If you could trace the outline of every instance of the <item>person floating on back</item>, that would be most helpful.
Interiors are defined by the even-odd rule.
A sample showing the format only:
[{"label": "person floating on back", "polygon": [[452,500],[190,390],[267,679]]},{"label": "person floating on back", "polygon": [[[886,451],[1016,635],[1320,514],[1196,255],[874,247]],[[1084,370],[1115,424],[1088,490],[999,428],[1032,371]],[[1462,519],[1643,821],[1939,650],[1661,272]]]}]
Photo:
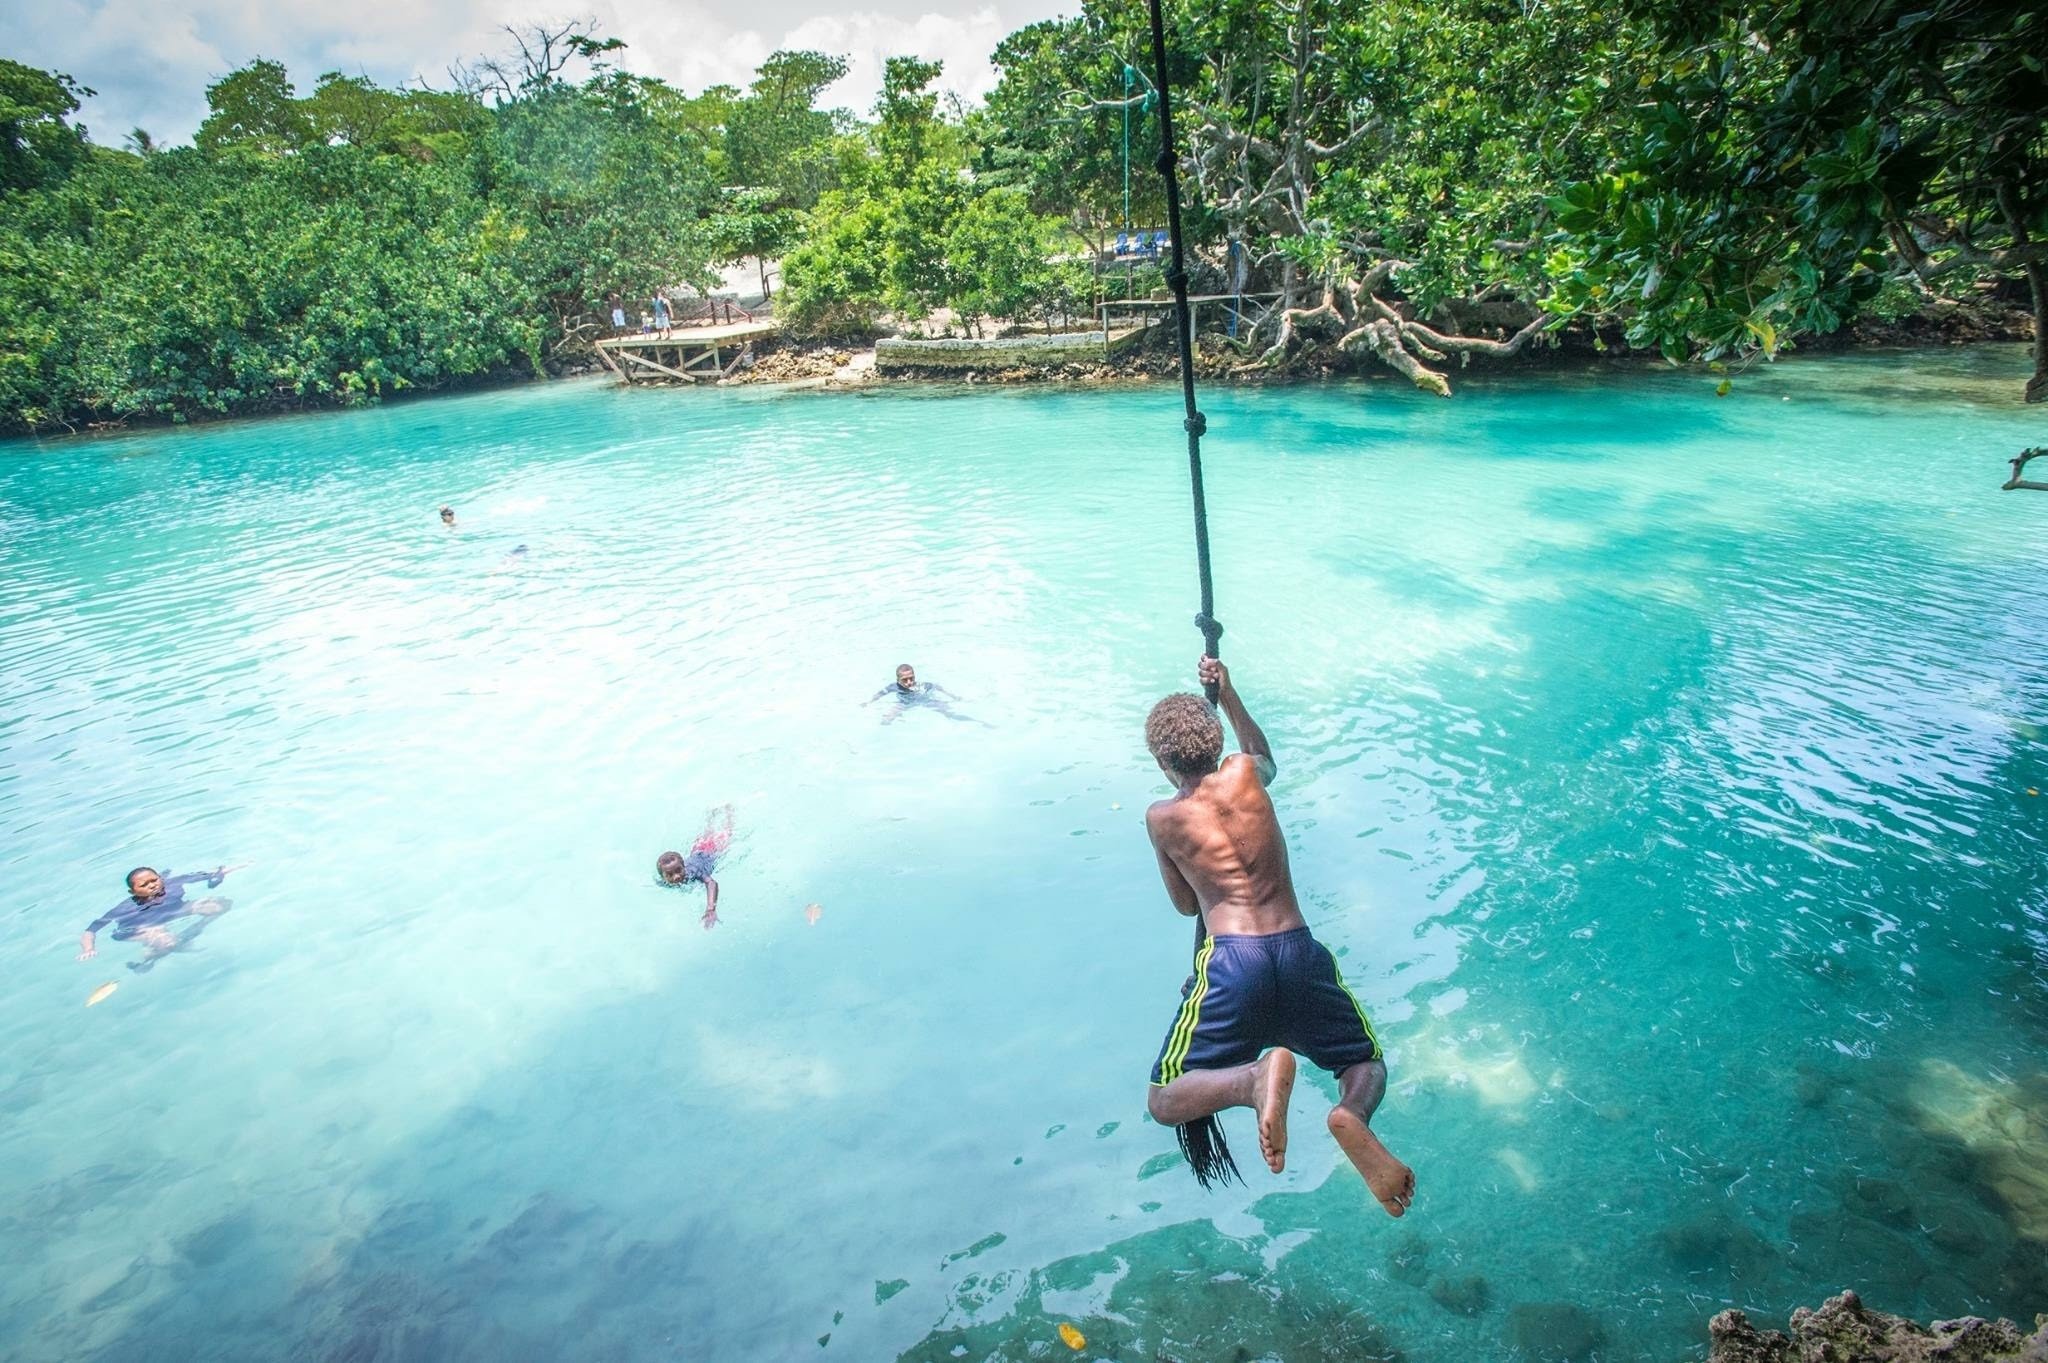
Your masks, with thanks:
[{"label": "person floating on back", "polygon": [[716,925],[719,887],[713,874],[719,860],[729,849],[734,834],[734,810],[729,804],[708,814],[705,828],[693,845],[688,856],[674,851],[663,851],[656,861],[657,875],[663,884],[679,889],[693,883],[702,883],[706,889],[707,906],[702,917],[702,926],[708,930]]},{"label": "person floating on back", "polygon": [[1368,1123],[1384,1094],[1387,1073],[1377,1038],[1330,952],[1313,938],[1296,901],[1284,838],[1266,789],[1277,771],[1269,745],[1216,658],[1203,657],[1198,676],[1218,687],[1219,702],[1242,751],[1220,761],[1224,735],[1216,714],[1200,695],[1170,694],[1153,707],[1146,724],[1147,747],[1178,791],[1147,809],[1146,822],[1168,896],[1182,915],[1199,916],[1205,929],[1178,1013],[1152,1072],[1148,1108],[1155,1121],[1181,1128],[1182,1145],[1201,1182],[1236,1172],[1219,1134],[1197,1136],[1223,1108],[1246,1106],[1256,1110],[1261,1153],[1274,1173],[1284,1169],[1289,1104],[1299,1052],[1337,1077],[1339,1100],[1326,1117],[1328,1129],[1390,1215],[1403,1216],[1415,1192],[1414,1174],[1378,1140]]},{"label": "person floating on back", "polygon": [[228,910],[228,901],[211,898],[189,902],[185,898],[185,887],[204,880],[208,888],[215,888],[235,868],[223,866],[211,872],[167,875],[145,866],[135,868],[127,877],[128,896],[93,921],[82,934],[79,960],[90,960],[97,956],[96,934],[111,923],[113,941],[138,940],[150,948],[148,962],[177,948],[181,941],[163,925],[188,917],[210,918]]},{"label": "person floating on back", "polygon": [[892,698],[895,704],[886,710],[882,723],[891,724],[914,706],[931,709],[952,720],[981,724],[985,727],[994,727],[986,722],[954,711],[945,698],[960,700],[957,695],[932,682],[918,683],[913,665],[903,662],[896,670],[894,683],[883,688],[863,703],[870,704],[885,698]]}]

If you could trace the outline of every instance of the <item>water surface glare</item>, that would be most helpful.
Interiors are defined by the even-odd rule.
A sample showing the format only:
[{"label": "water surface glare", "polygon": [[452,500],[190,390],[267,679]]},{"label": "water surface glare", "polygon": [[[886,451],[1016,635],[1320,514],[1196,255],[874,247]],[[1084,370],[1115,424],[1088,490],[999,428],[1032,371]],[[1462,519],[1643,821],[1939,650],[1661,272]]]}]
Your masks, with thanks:
[{"label": "water surface glare", "polygon": [[[1699,1358],[1709,1315],[1737,1304],[1773,1321],[1844,1286],[1919,1317],[2048,1311],[2048,795],[2048,496],[1997,493],[2005,458],[2043,433],[2016,401],[2022,360],[2004,349],[1799,361],[1745,375],[1725,400],[1699,375],[1607,370],[1468,382],[1448,404],[1381,383],[1210,394],[1207,454],[1225,653],[1280,753],[1278,800],[1306,907],[1392,1051],[1383,1136],[1419,1173],[1414,1213],[1390,1222],[1321,1133],[1328,1080],[1304,1073],[1287,1173],[1204,1196],[1144,1112],[1144,1081],[1186,973],[1189,933],[1159,889],[1141,811],[1164,790],[1141,745],[1145,708],[1189,680],[1198,644],[1176,391],[625,392],[582,382],[321,416],[0,448],[0,1071],[0,1356],[34,1360],[1045,1359],[1071,1320],[1096,1359]],[[77,937],[138,863],[184,872],[227,862],[232,910],[145,973],[132,941],[77,964]],[[739,820],[715,931],[651,867],[728,800]],[[980,723],[861,705],[907,659]],[[1228,1122],[1248,1171],[1257,1145],[1242,1112]]]}]

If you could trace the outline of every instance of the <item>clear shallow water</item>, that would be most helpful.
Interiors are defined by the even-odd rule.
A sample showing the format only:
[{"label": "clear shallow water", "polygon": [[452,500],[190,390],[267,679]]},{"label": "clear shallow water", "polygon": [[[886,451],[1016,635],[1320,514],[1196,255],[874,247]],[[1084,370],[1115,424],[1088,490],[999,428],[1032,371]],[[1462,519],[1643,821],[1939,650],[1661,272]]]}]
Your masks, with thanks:
[{"label": "clear shallow water", "polygon": [[[1393,1087],[1379,1127],[1421,1180],[1414,1213],[1390,1223],[1319,1135],[1319,1080],[1298,1090],[1289,1172],[1204,1196],[1143,1114],[1144,1079],[1184,977],[1189,935],[1158,889],[1140,811],[1163,788],[1141,749],[1144,708],[1187,676],[1198,644],[1175,392],[646,393],[575,384],[318,417],[0,449],[0,1042],[0,1354],[34,1359],[1043,1358],[1071,1319],[1101,1359],[1698,1357],[1707,1316],[1732,1303],[1774,1319],[1843,1285],[1917,1315],[2048,1310],[2048,795],[2048,604],[2039,589],[2048,500],[1995,492],[2012,449],[2040,441],[2009,351],[1789,363],[1746,377],[1725,401],[1697,376],[1601,373],[1469,384],[1448,404],[1377,385],[1209,394],[1211,493],[1226,651],[1283,761],[1278,795],[1307,909],[1391,1047]],[[76,964],[76,937],[138,861],[184,870],[225,861],[234,910],[144,976],[123,944]],[[716,932],[651,880],[651,859],[729,799],[741,825]],[[906,657],[994,729],[859,708]]]}]

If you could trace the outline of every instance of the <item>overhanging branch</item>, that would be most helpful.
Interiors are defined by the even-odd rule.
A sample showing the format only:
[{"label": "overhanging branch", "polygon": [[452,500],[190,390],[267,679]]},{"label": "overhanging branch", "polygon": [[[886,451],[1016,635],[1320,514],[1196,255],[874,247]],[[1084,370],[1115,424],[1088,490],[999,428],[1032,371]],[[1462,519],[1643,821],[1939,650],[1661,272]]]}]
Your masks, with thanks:
[{"label": "overhanging branch", "polygon": [[2025,450],[2011,460],[2012,474],[2008,481],[2002,485],[2002,490],[2025,490],[2048,491],[2048,482],[2026,480],[2021,475],[2026,464],[2034,458],[2048,455],[2048,447],[2037,447]]}]

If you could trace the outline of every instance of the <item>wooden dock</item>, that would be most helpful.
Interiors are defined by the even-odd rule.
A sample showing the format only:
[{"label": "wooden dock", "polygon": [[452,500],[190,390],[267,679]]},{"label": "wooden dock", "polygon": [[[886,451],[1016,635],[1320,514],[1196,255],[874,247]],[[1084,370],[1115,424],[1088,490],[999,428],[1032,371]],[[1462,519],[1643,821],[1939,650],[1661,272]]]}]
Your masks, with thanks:
[{"label": "wooden dock", "polygon": [[715,325],[673,328],[667,338],[645,333],[597,340],[597,355],[624,383],[677,381],[689,383],[718,380],[731,372],[754,339],[774,334],[779,326],[773,318]]}]

